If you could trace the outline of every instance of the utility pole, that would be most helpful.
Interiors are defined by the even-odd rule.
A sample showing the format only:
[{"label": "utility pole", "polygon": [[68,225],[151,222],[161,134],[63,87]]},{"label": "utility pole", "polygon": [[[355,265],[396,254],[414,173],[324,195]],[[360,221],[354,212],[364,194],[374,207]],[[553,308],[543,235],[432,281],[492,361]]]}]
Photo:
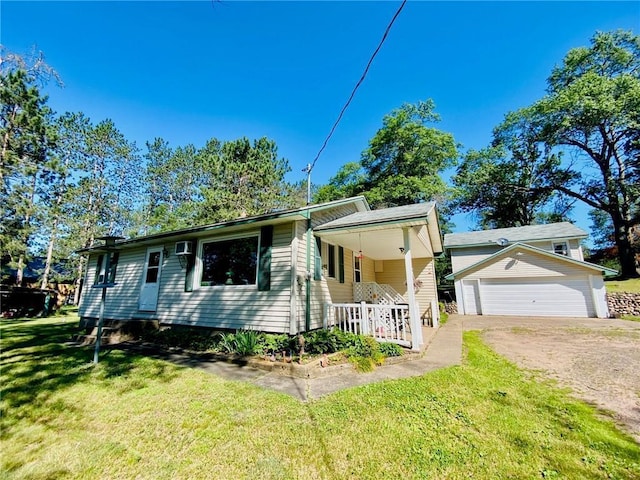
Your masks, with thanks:
[{"label": "utility pole", "polygon": [[302,170],[303,172],[307,174],[307,205],[311,204],[311,179],[310,181],[311,176],[311,172],[312,168],[311,164],[307,164],[306,168]]}]

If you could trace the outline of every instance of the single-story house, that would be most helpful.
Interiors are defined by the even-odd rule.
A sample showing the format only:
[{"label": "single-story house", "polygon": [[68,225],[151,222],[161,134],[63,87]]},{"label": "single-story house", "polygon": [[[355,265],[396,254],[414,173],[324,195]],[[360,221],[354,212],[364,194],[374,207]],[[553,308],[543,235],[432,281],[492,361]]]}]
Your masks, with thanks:
[{"label": "single-story house", "polygon": [[166,325],[185,325],[223,329],[252,329],[267,332],[292,334],[335,325],[348,330],[372,334],[381,340],[392,341],[419,349],[422,343],[422,324],[437,325],[438,315],[434,257],[443,250],[435,203],[431,202],[372,211],[363,196],[331,202],[130,239],[82,250],[89,258],[79,312],[82,326],[95,326],[100,316],[102,290],[106,289],[102,317],[105,322],[154,320]]},{"label": "single-story house", "polygon": [[449,234],[445,235],[444,246],[451,253],[452,271],[446,278],[454,281],[459,314],[471,315],[562,316],[605,318],[609,315],[603,279],[603,275],[616,275],[616,271],[584,261],[581,242],[588,234],[583,230],[568,222]]}]

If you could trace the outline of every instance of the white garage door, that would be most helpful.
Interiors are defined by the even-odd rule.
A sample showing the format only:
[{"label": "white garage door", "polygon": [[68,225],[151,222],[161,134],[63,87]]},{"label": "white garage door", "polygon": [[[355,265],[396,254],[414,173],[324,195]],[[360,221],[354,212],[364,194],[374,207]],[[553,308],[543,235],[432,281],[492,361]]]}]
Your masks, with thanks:
[{"label": "white garage door", "polygon": [[482,313],[486,315],[511,315],[596,317],[590,286],[587,278],[566,278],[548,277],[550,278],[526,279],[521,278],[507,279],[483,279],[481,283],[480,292]]}]

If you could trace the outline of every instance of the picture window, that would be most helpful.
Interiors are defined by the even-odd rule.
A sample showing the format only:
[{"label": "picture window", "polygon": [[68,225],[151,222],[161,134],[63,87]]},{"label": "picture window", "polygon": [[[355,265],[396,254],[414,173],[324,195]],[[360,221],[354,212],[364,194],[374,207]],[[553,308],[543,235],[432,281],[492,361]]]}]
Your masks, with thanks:
[{"label": "picture window", "polygon": [[202,268],[200,286],[209,286],[256,285],[259,240],[257,236],[248,237],[206,242],[202,246],[201,254]]}]

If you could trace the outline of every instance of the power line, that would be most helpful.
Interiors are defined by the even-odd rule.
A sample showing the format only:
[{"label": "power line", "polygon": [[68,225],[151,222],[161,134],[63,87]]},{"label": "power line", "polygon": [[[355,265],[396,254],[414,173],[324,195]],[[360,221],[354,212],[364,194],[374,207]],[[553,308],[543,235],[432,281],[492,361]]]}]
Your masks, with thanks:
[{"label": "power line", "polygon": [[347,109],[354,97],[356,92],[364,80],[371,66],[373,61],[377,55],[386,39],[394,23],[408,0],[403,0],[401,4],[389,23],[377,47],[371,56],[364,70],[362,75],[352,91],[347,101],[341,110],[337,118],[323,144],[311,164],[306,167],[303,171],[310,173],[314,167],[317,161],[324,150]]}]

